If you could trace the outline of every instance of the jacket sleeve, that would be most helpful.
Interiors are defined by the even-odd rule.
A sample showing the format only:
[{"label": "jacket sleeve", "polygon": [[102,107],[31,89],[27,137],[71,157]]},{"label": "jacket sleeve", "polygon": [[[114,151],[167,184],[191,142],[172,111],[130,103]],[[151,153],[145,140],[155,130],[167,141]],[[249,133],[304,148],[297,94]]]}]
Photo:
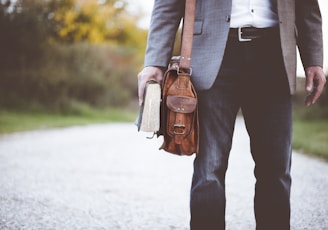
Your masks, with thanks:
[{"label": "jacket sleeve", "polygon": [[322,25],[322,20],[319,5],[317,0],[296,0],[296,16],[297,38],[297,42],[302,62],[304,67],[313,66],[323,66],[323,48]]},{"label": "jacket sleeve", "polygon": [[144,66],[150,66],[167,67],[168,64],[171,57],[174,44],[175,37],[180,24],[181,19],[184,13],[185,0],[155,0],[151,18],[150,26],[148,35]]}]

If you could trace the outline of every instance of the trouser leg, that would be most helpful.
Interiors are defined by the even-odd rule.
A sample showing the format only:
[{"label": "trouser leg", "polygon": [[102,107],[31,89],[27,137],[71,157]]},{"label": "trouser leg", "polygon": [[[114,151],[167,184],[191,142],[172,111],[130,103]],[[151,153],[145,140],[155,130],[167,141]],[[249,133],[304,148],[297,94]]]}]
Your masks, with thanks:
[{"label": "trouser leg", "polygon": [[256,179],[254,206],[257,228],[257,230],[290,230],[290,200],[291,178],[290,172],[291,164],[292,115],[292,105],[288,87],[287,79],[285,75],[278,43],[273,41],[270,48],[264,44],[259,46],[256,51],[255,65],[251,65],[247,72],[245,86],[241,92],[241,104],[246,126],[250,137],[251,151],[255,164],[255,168],[254,172]]},{"label": "trouser leg", "polygon": [[238,104],[236,104],[236,99],[234,95],[234,84],[218,79],[213,87],[207,91],[199,93],[199,108],[200,128],[201,132],[200,139],[200,151],[194,162],[194,171],[191,192],[190,209],[191,207],[191,230],[198,230],[225,229],[225,176],[228,163],[229,152],[230,152],[236,114],[238,110]]},{"label": "trouser leg", "polygon": [[[250,136],[251,148],[252,155],[255,163],[255,168],[254,172],[256,179],[256,183],[254,205],[257,225],[257,229],[262,230],[278,229],[280,230],[289,229],[290,209],[290,196],[291,178],[290,174],[291,160],[291,127],[292,123],[291,118],[292,115],[290,98],[280,98],[272,94],[273,99],[267,95],[260,98],[253,98],[252,105],[246,105],[243,110],[246,126]],[[264,101],[270,99],[270,103]]]},{"label": "trouser leg", "polygon": [[257,229],[267,230],[272,229],[289,229],[290,207],[290,194],[291,178],[290,174],[291,160],[291,111],[289,103],[287,102],[282,104],[271,107],[268,111],[262,111],[266,108],[256,109],[256,108],[244,110],[244,115],[247,128],[251,138],[251,150],[255,165],[254,173],[256,178],[256,183],[254,205],[257,224]]},{"label": "trouser leg", "polygon": [[242,108],[248,132],[250,136],[252,156],[255,162],[256,189],[255,196],[255,215],[258,230],[267,230],[274,229],[285,230],[289,229],[290,209],[290,193],[291,179],[290,175],[291,153],[291,100],[285,70],[283,66],[278,32],[269,37],[247,43],[242,43],[235,39],[229,38],[219,75],[213,87],[209,90],[199,93],[200,133],[200,151],[194,162],[194,172],[191,193],[191,230],[225,229],[225,177],[231,145],[235,119],[239,106]]}]

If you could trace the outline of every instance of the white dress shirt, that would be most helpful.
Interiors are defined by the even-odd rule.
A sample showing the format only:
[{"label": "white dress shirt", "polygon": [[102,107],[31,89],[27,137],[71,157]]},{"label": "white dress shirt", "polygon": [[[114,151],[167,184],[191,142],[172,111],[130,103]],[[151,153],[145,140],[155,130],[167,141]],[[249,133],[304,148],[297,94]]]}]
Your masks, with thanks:
[{"label": "white dress shirt", "polygon": [[233,28],[243,27],[247,26],[251,26],[259,28],[263,28],[272,27],[278,24],[278,16],[276,12],[275,0],[232,0],[232,9],[230,27]]}]

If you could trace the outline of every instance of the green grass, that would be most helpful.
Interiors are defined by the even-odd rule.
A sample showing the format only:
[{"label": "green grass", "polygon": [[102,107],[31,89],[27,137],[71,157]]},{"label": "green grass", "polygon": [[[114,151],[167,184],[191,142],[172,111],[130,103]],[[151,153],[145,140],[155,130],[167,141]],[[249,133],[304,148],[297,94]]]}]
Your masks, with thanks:
[{"label": "green grass", "polygon": [[99,123],[120,122],[133,122],[135,118],[137,113],[135,111],[120,109],[116,109],[98,110],[90,109],[86,110],[81,113],[77,114],[69,114],[65,115],[56,113],[42,112],[20,111],[8,110],[0,109],[0,134],[10,133],[30,130],[72,126],[77,125],[83,125]]},{"label": "green grass", "polygon": [[[122,122],[133,122],[136,117],[137,113],[135,110],[115,109],[99,110],[86,107],[72,113],[65,115],[57,113],[42,112],[20,111],[0,109],[0,134],[10,133],[31,130],[52,128],[79,125],[83,125],[99,123]],[[293,148],[300,152],[312,155],[317,156],[328,161],[328,120],[321,117],[311,118],[309,118],[308,113],[304,113],[304,110],[301,111],[297,110],[294,114]],[[318,112],[315,112],[316,116],[318,116]],[[310,112],[313,113],[314,109]]]},{"label": "green grass", "polygon": [[320,157],[328,161],[328,120],[305,120],[295,119],[294,121],[293,144],[293,148],[298,151],[308,154]]},{"label": "green grass", "polygon": [[293,135],[293,149],[294,149],[300,152],[319,157],[323,159],[328,161],[328,109],[317,106],[319,105],[315,105],[308,108],[303,106],[295,107],[294,112]]}]

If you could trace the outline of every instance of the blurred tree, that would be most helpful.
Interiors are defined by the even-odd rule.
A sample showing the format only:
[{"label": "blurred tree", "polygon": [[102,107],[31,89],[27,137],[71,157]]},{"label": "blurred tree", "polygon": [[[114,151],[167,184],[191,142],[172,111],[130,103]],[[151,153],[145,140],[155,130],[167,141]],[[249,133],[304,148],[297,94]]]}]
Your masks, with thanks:
[{"label": "blurred tree", "polygon": [[[11,1],[8,1],[0,3],[0,54],[0,66],[1,70],[8,69],[26,68],[29,65],[35,65],[42,56],[42,48],[46,42],[46,32],[41,20],[36,14],[37,8],[29,7],[22,9],[22,5],[17,2],[17,5],[13,5]],[[25,4],[29,3],[29,0],[24,0]]]},{"label": "blurred tree", "polygon": [[126,4],[125,0],[18,0],[14,1],[6,0],[0,0],[0,67],[9,68],[22,68],[32,62],[37,63],[40,58],[42,59],[42,52],[47,49],[46,47],[49,42],[52,44],[72,44],[77,42],[98,43],[105,43],[119,45],[132,48],[136,50],[136,54],[140,59],[144,52],[147,33],[146,30],[138,28],[136,24],[138,16],[129,15],[126,9]]},{"label": "blurred tree", "polygon": [[134,38],[139,37],[145,38],[146,32],[136,26],[136,21],[138,20],[138,16],[132,16],[127,13],[126,8],[127,3],[123,0],[52,0],[48,0],[47,7],[46,19],[48,22],[49,33],[52,41],[63,43],[87,42],[92,43],[103,43],[108,42],[115,44],[138,45],[140,40],[136,42]]},{"label": "blurred tree", "polygon": [[100,4],[96,0],[82,1],[65,0],[63,1],[55,0],[51,0],[49,6],[49,19],[52,26],[51,28],[53,37],[52,38],[59,42],[70,43],[85,41],[96,43],[103,42],[106,40],[106,36],[107,30],[106,26],[107,16],[109,17],[111,12],[109,12],[106,5]]},{"label": "blurred tree", "polygon": [[137,95],[135,74],[142,64],[142,56],[144,52],[147,31],[136,26],[138,16],[129,15],[126,9],[126,2],[122,0],[6,0],[0,0],[0,106],[7,107],[28,107],[35,104],[47,108],[52,108],[61,110],[69,107],[74,102],[88,103],[93,106],[121,105],[128,103],[133,95]]},{"label": "blurred tree", "polygon": [[[22,18],[27,15],[41,24],[51,42],[57,42],[67,44],[71,44],[77,42],[100,43],[107,43],[129,45],[137,46],[145,40],[146,36],[146,31],[137,27],[136,23],[141,15],[132,15],[127,12],[126,8],[127,4],[125,0],[18,0],[14,2],[8,0],[6,1],[0,1],[0,19],[7,18]],[[22,19],[20,23],[24,24]],[[9,22],[8,26],[12,26]]]}]

